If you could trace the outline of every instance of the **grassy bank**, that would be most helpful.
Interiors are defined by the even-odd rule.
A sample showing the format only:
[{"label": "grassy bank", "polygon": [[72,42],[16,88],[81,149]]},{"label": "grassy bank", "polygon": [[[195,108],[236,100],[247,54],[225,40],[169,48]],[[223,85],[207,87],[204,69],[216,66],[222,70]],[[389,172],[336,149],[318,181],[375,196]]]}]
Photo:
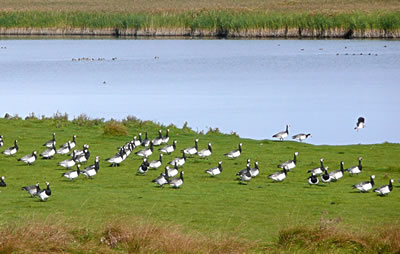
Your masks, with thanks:
[{"label": "grassy bank", "polygon": [[277,12],[217,10],[201,10],[197,11],[170,12],[166,11],[155,12],[117,13],[110,13],[98,12],[94,13],[84,12],[54,12],[22,11],[0,12],[0,27],[3,34],[7,32],[13,34],[32,33],[32,29],[36,30],[47,29],[47,34],[55,33],[55,29],[59,29],[59,33],[89,33],[89,29],[98,29],[100,33],[119,35],[153,35],[226,36],[261,37],[275,36],[284,37],[349,37],[353,36],[360,37],[397,37],[400,29],[400,12],[393,11],[375,12],[323,13],[295,12]]},{"label": "grassy bank", "polygon": [[[0,119],[0,134],[4,136],[5,148],[12,146],[14,139],[19,139],[20,149],[16,156],[10,158],[0,153],[0,175],[6,176],[7,188],[0,188],[0,229],[0,249],[24,252],[12,244],[23,236],[28,238],[24,243],[56,242],[55,236],[60,233],[60,249],[45,249],[44,252],[71,252],[95,246],[95,252],[112,252],[116,251],[181,253],[188,249],[167,250],[167,245],[186,247],[178,241],[194,244],[191,252],[230,253],[231,245],[241,253],[243,245],[246,250],[268,250],[277,252],[295,250],[307,252],[316,251],[373,253],[377,251],[398,252],[398,234],[400,199],[399,185],[397,180],[400,176],[400,145],[390,143],[371,145],[331,146],[315,146],[303,143],[242,139],[234,135],[221,134],[215,129],[203,134],[194,132],[189,128],[179,128],[169,125],[171,140],[178,139],[177,150],[173,154],[164,156],[165,163],[180,155],[180,150],[193,145],[195,138],[199,138],[199,149],[206,148],[208,142],[212,143],[214,151],[210,159],[190,158],[184,166],[185,182],[181,189],[158,188],[150,181],[160,174],[161,169],[151,170],[144,176],[135,174],[142,160],[133,154],[117,168],[108,167],[104,159],[113,155],[121,145],[138,133],[147,131],[150,138],[154,138],[160,128],[165,132],[166,126],[130,118],[120,123],[124,126],[116,132],[109,131],[111,127],[102,120],[91,120],[84,116],[69,122],[65,116],[59,115],[51,119]],[[41,145],[51,138],[51,132],[56,132],[57,146],[71,139],[72,135],[77,135],[77,148],[81,148],[84,143],[89,144],[91,153],[90,164],[97,154],[101,159],[99,174],[92,180],[80,176],[76,181],[70,181],[60,176],[65,170],[56,164],[68,157],[57,154],[53,160],[37,160],[33,166],[24,165],[16,159],[35,150],[39,153],[45,150]],[[363,157],[363,172],[357,176],[346,176],[337,183],[308,187],[306,170],[319,166],[319,160],[322,156],[331,170],[337,169],[342,159],[348,167],[356,164],[359,156]],[[351,185],[367,180],[371,174],[376,174],[376,186],[387,184],[390,178],[396,179],[394,190],[386,197],[380,197],[373,193],[360,194],[352,189]],[[297,167],[283,183],[272,183],[266,176],[277,171],[276,164],[291,159],[295,151],[299,152]],[[244,168],[247,157],[259,162],[261,173],[247,185],[239,185],[235,177],[236,172]],[[48,202],[40,202],[19,188],[38,182],[43,186],[45,181],[50,181],[53,193]],[[243,142],[243,154],[237,160],[227,160],[223,154],[236,148],[239,142]],[[205,175],[204,170],[217,165],[219,160],[223,161],[223,173],[215,178]],[[32,235],[23,233],[30,227],[39,230],[41,236],[38,241],[29,240]],[[156,160],[160,152],[156,150],[149,160]],[[385,225],[392,225],[389,234]],[[167,240],[176,237],[177,242]]]}]

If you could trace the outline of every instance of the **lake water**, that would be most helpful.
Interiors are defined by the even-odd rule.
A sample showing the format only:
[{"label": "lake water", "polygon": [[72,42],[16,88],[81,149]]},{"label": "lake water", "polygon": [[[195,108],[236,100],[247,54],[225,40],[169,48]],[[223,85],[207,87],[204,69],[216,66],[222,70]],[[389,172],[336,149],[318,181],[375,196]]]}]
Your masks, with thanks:
[{"label": "lake water", "polygon": [[[235,131],[242,137],[258,139],[272,139],[273,134],[284,129],[286,124],[291,124],[290,135],[305,132],[314,136],[306,141],[313,144],[344,144],[400,142],[398,131],[400,124],[400,41],[370,40],[132,40],[98,39],[18,40],[3,38],[0,44],[0,62],[0,114],[10,113],[25,116],[32,112],[49,116],[57,111],[66,112],[72,117],[84,113],[94,118],[119,119],[132,115],[144,120],[152,120],[166,124],[173,123],[180,127],[186,120],[195,131],[217,126],[223,132]],[[359,116],[366,117],[366,128],[357,132],[353,129]],[[103,61],[71,61],[82,57],[106,59]]]}]

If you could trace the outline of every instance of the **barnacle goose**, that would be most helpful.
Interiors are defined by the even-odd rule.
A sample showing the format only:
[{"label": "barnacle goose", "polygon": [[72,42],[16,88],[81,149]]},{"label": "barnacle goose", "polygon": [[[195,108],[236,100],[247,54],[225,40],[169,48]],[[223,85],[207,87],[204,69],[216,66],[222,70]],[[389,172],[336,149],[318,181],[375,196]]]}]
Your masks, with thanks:
[{"label": "barnacle goose", "polygon": [[37,157],[36,151],[33,151],[32,154],[27,155],[22,157],[23,158],[18,159],[18,161],[21,161],[29,165],[30,165],[34,162],[36,161]]},{"label": "barnacle goose", "polygon": [[9,155],[14,155],[19,149],[18,144],[17,146],[18,140],[15,140],[14,142],[14,146],[7,149],[3,151],[3,154],[7,155],[11,156]]},{"label": "barnacle goose", "polygon": [[95,161],[95,163],[84,169],[81,173],[82,174],[90,178],[93,178],[98,172],[100,168],[99,165],[99,156],[96,156]]},{"label": "barnacle goose", "polygon": [[[89,145],[85,144],[84,144],[82,148],[82,150],[75,150],[75,155],[76,157],[81,155],[83,154],[85,149],[89,149]],[[73,154],[71,153],[70,155],[72,156]]]},{"label": "barnacle goose", "polygon": [[307,173],[314,173],[316,175],[320,175],[322,174],[324,170],[324,166],[323,163],[324,159],[322,157],[320,160],[320,167],[312,169],[307,171]]},{"label": "barnacle goose", "polygon": [[176,147],[176,145],[177,141],[175,139],[172,144],[173,145],[169,145],[162,147],[164,148],[159,149],[159,151],[167,154],[170,154],[175,151]]},{"label": "barnacle goose", "polygon": [[123,148],[120,148],[119,152],[112,157],[105,160],[112,164],[110,166],[114,167],[115,166],[119,166],[122,161],[124,160],[124,156],[125,152]]},{"label": "barnacle goose", "polygon": [[86,147],[83,152],[83,154],[81,154],[75,157],[75,161],[78,163],[84,163],[89,159],[90,155],[90,152]]},{"label": "barnacle goose", "polygon": [[351,167],[345,170],[346,171],[348,171],[350,175],[358,174],[361,173],[362,169],[362,165],[361,160],[362,162],[362,157],[359,157],[359,164],[356,166]]},{"label": "barnacle goose", "polygon": [[173,165],[177,165],[175,166],[180,167],[184,165],[186,161],[186,156],[184,152],[182,152],[182,157],[178,157],[169,162],[168,164]]},{"label": "barnacle goose", "polygon": [[196,139],[195,141],[195,145],[192,147],[187,148],[183,150],[184,153],[188,155],[193,155],[197,153],[198,149],[198,143],[199,139]]},{"label": "barnacle goose", "polygon": [[184,171],[181,171],[180,173],[180,177],[178,178],[173,178],[169,180],[168,179],[168,184],[174,188],[178,188],[181,187],[184,181],[183,175],[184,173]]},{"label": "barnacle goose", "polygon": [[[141,145],[141,140],[138,140],[136,136],[134,136],[133,141],[134,147],[137,147]],[[140,133],[139,133],[140,135],[142,134]]]},{"label": "barnacle goose", "polygon": [[245,173],[250,170],[250,159],[247,159],[246,164],[246,168],[243,169],[236,173],[236,176],[239,176]]},{"label": "barnacle goose", "polygon": [[3,137],[4,136],[0,135],[0,146],[1,148],[4,144]]},{"label": "barnacle goose", "polygon": [[202,158],[205,158],[211,156],[212,152],[212,148],[211,143],[208,143],[208,148],[197,152],[198,156]]},{"label": "barnacle goose", "polygon": [[332,181],[336,181],[344,176],[344,163],[342,160],[340,163],[340,170],[338,170],[332,171],[330,174],[329,172],[330,177],[331,175]]},{"label": "barnacle goose", "polygon": [[148,134],[149,133],[145,132],[145,139],[143,139],[141,145],[146,147],[150,145],[150,140],[148,138]]},{"label": "barnacle goose", "polygon": [[288,136],[289,132],[289,129],[290,125],[286,125],[286,131],[279,132],[272,136],[274,138],[279,138],[281,141]]},{"label": "barnacle goose", "polygon": [[71,159],[67,159],[63,161],[58,163],[58,165],[59,165],[66,168],[70,168],[74,166],[76,164],[75,159],[75,149],[72,154],[73,154],[73,157]]},{"label": "barnacle goose", "polygon": [[0,178],[0,187],[6,187],[6,183],[5,180],[4,182],[5,178],[6,177],[2,176]]},{"label": "barnacle goose", "polygon": [[49,148],[52,148],[56,143],[55,133],[53,133],[53,138],[50,140],[44,143],[43,146],[45,146]]},{"label": "barnacle goose", "polygon": [[38,189],[40,191],[39,183],[38,183],[35,185],[25,186],[20,189],[27,191],[30,195],[32,197],[34,197],[37,193]]},{"label": "barnacle goose", "polygon": [[151,169],[155,169],[159,168],[162,164],[162,162],[163,154],[160,154],[159,156],[159,160],[155,160],[151,162],[150,161],[149,168]]},{"label": "barnacle goose", "polygon": [[293,160],[289,160],[278,165],[278,168],[285,168],[289,171],[294,168],[296,167],[298,152],[296,152],[295,151]]},{"label": "barnacle goose", "polygon": [[143,149],[137,152],[136,151],[136,155],[143,157],[147,157],[146,158],[150,156],[151,154],[152,156],[153,150],[153,144],[151,141],[150,146],[151,147]]},{"label": "barnacle goose", "polygon": [[215,167],[205,170],[205,172],[214,177],[217,175],[221,174],[222,172],[222,161],[219,161],[218,165],[219,166]]},{"label": "barnacle goose", "polygon": [[146,174],[149,168],[149,161],[148,163],[146,156],[143,160],[143,162],[141,164],[138,169],[138,173],[141,174]]},{"label": "barnacle goose", "polygon": [[162,173],[161,173],[159,177],[158,177],[151,181],[153,182],[160,186],[160,187],[164,187],[162,186],[168,183],[168,179],[166,173],[164,172]]},{"label": "barnacle goose", "polygon": [[153,145],[158,146],[162,144],[163,142],[162,143],[163,139],[162,136],[162,132],[160,129],[158,132],[159,136],[158,137],[153,139],[152,141]]},{"label": "barnacle goose", "polygon": [[48,149],[40,154],[42,157],[42,159],[49,159],[53,158],[53,157],[56,153],[56,148],[54,143],[53,142],[52,148]]},{"label": "barnacle goose", "polygon": [[80,167],[82,165],[78,164],[77,166],[77,170],[70,171],[62,174],[61,176],[68,178],[69,180],[73,180],[78,177],[81,174]]},{"label": "barnacle goose", "polygon": [[47,199],[51,196],[52,192],[51,194],[50,184],[47,182],[46,181],[47,188],[42,190],[38,189],[36,195],[37,196],[39,197],[41,201],[47,201]]},{"label": "barnacle goose", "polygon": [[317,177],[315,173],[311,173],[313,174],[309,177],[308,178],[308,183],[311,185],[315,185],[319,183],[319,179]]},{"label": "barnacle goose", "polygon": [[239,176],[240,176],[240,181],[239,183],[243,184],[245,182],[249,182],[252,178],[250,171],[250,164],[247,164],[247,166],[246,170],[242,172]]},{"label": "barnacle goose", "polygon": [[313,137],[312,136],[310,133],[308,134],[301,133],[293,136],[292,135],[292,139],[299,140],[301,142],[309,137]]},{"label": "barnacle goose", "polygon": [[394,181],[393,179],[390,179],[389,184],[387,185],[382,186],[378,188],[374,189],[374,192],[376,192],[380,195],[382,196],[387,195],[392,191],[393,187],[393,185],[392,185]]},{"label": "barnacle goose", "polygon": [[259,170],[258,161],[254,162],[254,166],[256,167],[250,169],[250,173],[253,178],[259,175]]},{"label": "barnacle goose", "polygon": [[226,156],[229,158],[233,158],[234,159],[240,156],[242,151],[242,143],[239,143],[239,146],[237,150],[234,150],[228,153],[224,154]]},{"label": "barnacle goose", "polygon": [[76,136],[75,134],[72,138],[74,139],[71,141],[69,141],[65,143],[61,146],[61,148],[65,148],[70,147],[70,149],[73,149],[76,145]]},{"label": "barnacle goose", "polygon": [[333,179],[332,178],[328,172],[327,169],[328,171],[328,167],[324,168],[324,174],[321,175],[321,181],[325,183],[331,183],[329,182]]},{"label": "barnacle goose", "polygon": [[275,181],[273,182],[278,182],[279,180],[279,182],[283,181],[286,177],[287,176],[287,172],[286,168],[283,168],[283,170],[270,175],[267,177],[273,180]]},{"label": "barnacle goose", "polygon": [[370,181],[365,181],[358,184],[352,186],[352,187],[357,189],[361,191],[359,192],[367,192],[373,188],[374,187],[374,183],[375,175],[371,175],[370,177]]},{"label": "barnacle goose", "polygon": [[163,144],[167,144],[169,141],[169,131],[171,130],[167,129],[166,132],[166,136],[163,136],[162,138],[162,142]]},{"label": "barnacle goose", "polygon": [[56,150],[57,154],[61,154],[63,155],[69,153],[71,149],[71,141],[69,141],[65,144],[68,146],[63,146],[60,148]]},{"label": "barnacle goose", "polygon": [[362,128],[365,128],[365,118],[363,117],[359,117],[357,123],[356,122],[356,127],[354,129],[357,131]]},{"label": "barnacle goose", "polygon": [[179,171],[178,172],[178,168],[176,164],[173,168],[171,168],[168,166],[165,167],[165,173],[167,176],[168,177],[173,177],[177,175]]}]

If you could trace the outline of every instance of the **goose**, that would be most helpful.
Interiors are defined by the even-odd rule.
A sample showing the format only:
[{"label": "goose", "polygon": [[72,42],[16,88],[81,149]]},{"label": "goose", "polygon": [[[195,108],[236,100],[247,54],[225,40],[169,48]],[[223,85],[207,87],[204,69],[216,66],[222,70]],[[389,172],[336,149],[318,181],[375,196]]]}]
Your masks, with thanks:
[{"label": "goose", "polygon": [[16,154],[19,149],[18,144],[17,146],[18,140],[15,140],[14,142],[14,146],[7,149],[3,151],[3,154],[10,156]]},{"label": "goose", "polygon": [[6,187],[6,183],[5,180],[4,182],[5,178],[6,177],[2,176],[0,178],[0,187]]},{"label": "goose", "polygon": [[202,158],[205,158],[211,156],[212,152],[212,148],[211,143],[208,143],[208,148],[197,152],[197,155]]},{"label": "goose", "polygon": [[[85,149],[89,149],[89,145],[85,144],[84,144],[82,148],[82,150],[75,150],[75,156],[79,156],[83,154]],[[71,155],[73,155],[71,152],[70,156],[74,157]]]},{"label": "goose", "polygon": [[136,155],[144,157],[146,157],[146,158],[150,156],[151,154],[152,156],[153,150],[153,144],[151,141],[150,146],[151,147],[143,149],[137,152],[136,151]]},{"label": "goose", "polygon": [[25,186],[20,189],[27,191],[29,193],[31,197],[33,197],[37,194],[37,190],[41,191],[40,190],[39,183],[38,183],[35,185]]},{"label": "goose", "polygon": [[344,163],[342,160],[340,163],[340,170],[338,170],[332,171],[330,174],[329,172],[330,177],[331,175],[332,181],[336,181],[344,176],[344,170],[343,165],[344,167]]},{"label": "goose", "polygon": [[159,156],[159,160],[155,160],[151,162],[150,161],[149,168],[151,169],[155,169],[159,168],[162,164],[162,160],[163,154],[160,154]]},{"label": "goose", "polygon": [[173,165],[177,165],[175,166],[180,167],[184,165],[186,161],[186,156],[184,152],[182,152],[182,157],[178,157],[169,162],[168,164]]},{"label": "goose", "polygon": [[[134,136],[133,141],[134,147],[137,147],[141,145],[141,141],[136,138],[138,137]],[[139,134],[141,135],[140,132]]]},{"label": "goose", "polygon": [[308,134],[301,133],[293,136],[292,135],[292,139],[299,140],[301,142],[309,137],[313,137],[312,136],[309,132]]},{"label": "goose", "polygon": [[205,170],[205,172],[214,177],[217,175],[221,174],[222,172],[222,161],[219,161],[218,165],[219,166],[215,167]]},{"label": "goose", "polygon": [[239,146],[237,150],[234,150],[228,153],[224,154],[226,157],[235,159],[236,158],[240,156],[242,151],[242,143],[239,143]]},{"label": "goose", "polygon": [[145,132],[145,139],[143,139],[141,145],[145,147],[149,146],[150,144],[150,140],[148,138],[148,134],[149,133]]},{"label": "goose", "polygon": [[283,181],[286,177],[287,176],[287,172],[286,168],[283,168],[283,170],[270,175],[267,177],[269,178],[273,180],[275,181],[273,182],[279,182]]},{"label": "goose", "polygon": [[42,201],[47,201],[49,197],[50,197],[52,193],[51,194],[50,184],[47,182],[46,181],[47,188],[42,190],[37,190],[37,194],[36,194],[40,199]]},{"label": "goose", "polygon": [[75,135],[71,138],[74,140],[70,141],[69,141],[63,144],[61,147],[62,148],[70,147],[70,149],[73,149],[76,145],[76,135]]},{"label": "goose", "polygon": [[37,154],[36,151],[33,151],[32,154],[26,155],[19,159],[17,160],[20,161],[21,161],[29,165],[30,165],[34,162],[35,162],[37,158]]},{"label": "goose", "polygon": [[176,147],[176,145],[177,141],[175,139],[172,144],[173,145],[169,145],[162,147],[164,148],[159,149],[159,151],[163,153],[170,154],[175,151]]},{"label": "goose", "polygon": [[99,156],[96,156],[95,161],[95,163],[84,169],[81,173],[82,174],[90,178],[93,178],[98,172],[100,168],[99,165]]},{"label": "goose", "polygon": [[255,167],[250,169],[250,173],[253,178],[259,175],[259,168],[257,160],[255,163],[254,161],[254,165]]},{"label": "goose", "polygon": [[356,122],[356,127],[354,129],[357,131],[362,128],[365,128],[365,118],[363,117],[359,117],[357,123]]},{"label": "goose", "polygon": [[149,161],[148,163],[146,156],[143,160],[143,161],[139,167],[138,169],[138,173],[142,174],[146,174],[149,168]]},{"label": "goose", "polygon": [[54,143],[54,145],[56,144],[55,133],[51,134],[53,135],[53,138],[50,140],[44,143],[43,146],[45,146],[49,148],[52,148]]},{"label": "goose", "polygon": [[183,150],[184,153],[188,155],[193,155],[197,153],[198,149],[198,143],[199,139],[196,139],[195,141],[195,145],[192,147],[187,148]]},{"label": "goose", "polygon": [[314,173],[316,175],[320,175],[322,174],[324,170],[324,166],[323,163],[324,159],[322,157],[320,160],[320,167],[312,169],[307,171],[307,173]]},{"label": "goose", "polygon": [[293,160],[289,160],[278,165],[277,167],[280,168],[285,168],[289,171],[294,168],[296,167],[298,152],[296,152],[295,151]]},{"label": "goose", "polygon": [[250,170],[250,159],[247,159],[246,164],[246,168],[243,169],[236,173],[236,176],[239,176],[245,173]]},{"label": "goose", "polygon": [[248,183],[252,178],[250,171],[250,164],[247,164],[247,169],[241,174],[240,175],[240,182],[242,185],[245,181],[246,182]]},{"label": "goose", "polygon": [[53,142],[52,148],[48,149],[40,154],[42,157],[42,159],[52,159],[53,157],[56,153],[56,148],[54,143]]},{"label": "goose", "polygon": [[165,167],[165,173],[167,177],[172,177],[176,176],[179,172],[178,173],[178,168],[176,164],[173,168],[171,168],[168,166]]},{"label": "goose", "polygon": [[136,145],[136,142],[135,145],[138,146],[142,145],[143,140],[142,139],[142,133],[139,133],[138,136],[139,137],[138,140],[140,142],[139,145]]},{"label": "goose", "polygon": [[359,157],[359,164],[356,166],[354,166],[345,170],[346,171],[348,171],[350,175],[358,174],[361,173],[362,167],[362,162],[361,164],[362,158],[363,157]]},{"label": "goose", "polygon": [[162,138],[162,142],[163,144],[167,144],[169,141],[169,131],[171,130],[167,129],[166,132],[166,136],[163,136]]},{"label": "goose", "polygon": [[163,140],[162,135],[162,131],[160,130],[158,131],[159,135],[158,137],[153,139],[152,141],[153,145],[158,146],[162,144],[164,142],[162,142]]},{"label": "goose", "polygon": [[168,184],[174,188],[178,188],[181,187],[184,181],[183,174],[184,176],[184,171],[181,171],[180,173],[180,177],[178,178],[173,178],[169,180],[168,179]]},{"label": "goose", "polygon": [[69,153],[71,149],[71,141],[69,141],[65,144],[67,144],[67,146],[62,146],[61,148],[57,149],[56,153],[58,154],[62,154],[63,155]]},{"label": "goose", "polygon": [[0,135],[0,146],[1,148],[4,144],[3,137],[4,136]]},{"label": "goose", "polygon": [[324,174],[321,175],[321,181],[325,183],[331,183],[329,182],[333,179],[332,178],[328,172],[327,169],[328,171],[328,167],[324,168]]},{"label": "goose", "polygon": [[375,175],[371,175],[370,177],[370,181],[365,181],[358,184],[352,186],[352,187],[357,189],[361,191],[359,192],[367,192],[373,188],[374,184]]},{"label": "goose", "polygon": [[114,167],[115,166],[119,166],[122,162],[124,159],[124,153],[125,153],[122,147],[119,152],[117,154],[110,158],[109,158],[105,160],[112,164],[110,166]]},{"label": "goose", "polygon": [[123,148],[125,152],[127,157],[129,156],[134,148],[134,146],[133,141],[130,141],[126,143],[123,147]]},{"label": "goose", "polygon": [[387,185],[382,186],[378,188],[374,189],[374,192],[376,192],[380,195],[382,196],[387,195],[392,191],[393,187],[393,185],[392,185],[394,181],[393,179],[390,179],[389,184]]},{"label": "goose", "polygon": [[315,173],[311,173],[313,174],[309,177],[308,178],[308,183],[311,185],[315,185],[319,183],[319,179],[317,177]]},{"label": "goose", "polygon": [[90,151],[87,149],[86,148],[83,152],[83,154],[81,154],[75,157],[75,162],[80,163],[84,163],[89,159],[90,155]]},{"label": "goose", "polygon": [[73,180],[77,178],[81,173],[80,169],[81,165],[79,163],[77,166],[77,170],[70,171],[62,174],[61,176],[68,178],[69,180]]},{"label": "goose", "polygon": [[275,138],[279,138],[282,142],[283,140],[283,139],[287,137],[289,133],[289,129],[290,125],[286,125],[286,131],[283,131],[276,134],[271,137]]},{"label": "goose", "polygon": [[73,158],[64,160],[64,161],[58,163],[58,165],[64,167],[68,169],[69,168],[73,167],[76,163],[74,159],[75,159],[75,149],[73,152]]},{"label": "goose", "polygon": [[153,180],[151,181],[153,182],[160,186],[160,187],[164,187],[162,186],[168,183],[168,179],[166,173],[165,174],[164,172],[160,174],[160,176]]}]

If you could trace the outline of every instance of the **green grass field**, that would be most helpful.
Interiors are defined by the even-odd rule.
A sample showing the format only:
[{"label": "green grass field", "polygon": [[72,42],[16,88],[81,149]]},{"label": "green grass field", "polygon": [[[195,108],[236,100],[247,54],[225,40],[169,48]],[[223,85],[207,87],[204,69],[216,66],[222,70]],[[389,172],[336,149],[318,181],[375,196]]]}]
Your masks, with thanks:
[{"label": "green grass field", "polygon": [[[145,221],[168,227],[176,224],[187,234],[201,234],[213,238],[217,236],[231,236],[257,243],[255,249],[259,250],[276,242],[280,230],[306,225],[319,225],[321,218],[340,220],[339,228],[359,232],[371,232],[386,225],[399,226],[400,190],[397,180],[400,176],[400,145],[390,143],[370,145],[330,146],[317,146],[289,141],[253,140],[213,132],[198,134],[188,128],[182,129],[170,126],[170,144],[175,138],[178,142],[177,149],[172,155],[164,156],[163,170],[166,162],[181,155],[180,150],[193,145],[195,138],[199,138],[199,149],[206,148],[208,141],[212,143],[214,151],[210,159],[189,158],[183,168],[185,181],[181,189],[158,188],[150,181],[160,174],[161,169],[151,170],[144,176],[135,174],[142,159],[132,153],[119,167],[111,167],[103,160],[117,153],[117,147],[122,145],[140,132],[148,131],[150,138],[154,138],[161,127],[164,133],[167,127],[135,120],[123,121],[130,136],[104,136],[104,124],[100,121],[78,121],[72,122],[59,119],[36,120],[0,119],[0,134],[4,136],[5,144],[1,151],[13,145],[14,139],[18,139],[20,148],[17,155],[10,157],[0,154],[0,175],[6,176],[7,188],[0,188],[0,231],[7,225],[23,225],[31,220],[62,222],[73,227],[83,227],[94,232],[106,224],[118,220],[129,222]],[[41,145],[51,138],[52,131],[56,133],[58,146],[71,139],[72,135],[77,135],[77,148],[81,150],[82,144],[89,144],[91,153],[90,165],[97,154],[101,159],[99,174],[93,179],[86,179],[82,175],[76,180],[70,181],[60,175],[67,170],[56,164],[68,157],[57,154],[53,160],[39,160],[29,167],[16,159],[37,150],[39,154],[46,149]],[[358,156],[363,156],[363,171],[360,175],[351,177],[347,174],[339,182],[309,187],[306,170],[319,166],[319,159],[323,157],[330,170],[337,170],[342,159],[347,167],[356,165]],[[393,192],[386,197],[380,197],[373,193],[360,194],[350,187],[354,184],[368,180],[371,174],[376,174],[376,186],[387,184],[391,177],[396,180]],[[289,173],[287,179],[280,183],[274,183],[266,176],[277,171],[276,165],[293,157],[295,151],[299,152],[297,168]],[[246,185],[239,184],[234,174],[243,168],[247,158],[259,162],[261,174]],[[44,189],[46,180],[50,182],[53,193],[48,202],[39,202],[39,198],[31,198],[21,187],[39,182]],[[219,160],[223,161],[223,173],[213,179],[204,173],[205,169],[216,166]],[[239,142],[243,142],[243,154],[235,160],[225,158],[223,154],[236,148]],[[156,148],[150,160],[158,159],[159,153]]]}]

